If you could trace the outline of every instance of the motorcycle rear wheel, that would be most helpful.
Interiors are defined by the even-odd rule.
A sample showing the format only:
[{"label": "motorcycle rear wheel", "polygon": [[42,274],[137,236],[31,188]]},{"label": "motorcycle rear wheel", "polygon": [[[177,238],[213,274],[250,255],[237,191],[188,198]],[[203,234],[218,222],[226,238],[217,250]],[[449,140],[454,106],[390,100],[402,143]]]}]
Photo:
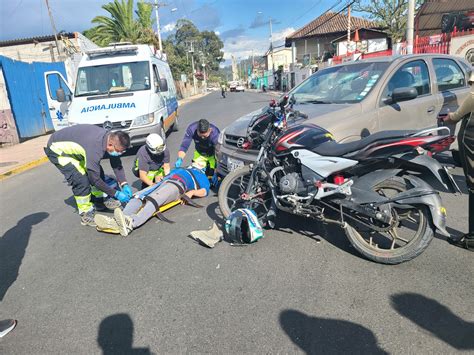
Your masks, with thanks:
[{"label": "motorcycle rear wheel", "polygon": [[[365,257],[370,260],[380,263],[387,264],[397,264],[411,260],[418,256],[426,249],[433,238],[434,232],[431,222],[431,216],[427,206],[418,205],[409,210],[392,207],[392,213],[396,214],[399,219],[399,223],[386,231],[382,232],[375,232],[355,221],[347,220],[348,224],[345,232],[349,240],[355,249]],[[387,194],[387,191],[393,191],[395,194],[409,190],[412,187],[408,181],[400,177],[397,177],[384,181],[374,187],[374,191],[389,197],[394,195]],[[400,230],[403,226],[415,233],[411,239],[407,239],[405,235],[401,236]],[[371,223],[367,219],[364,223]]]}]

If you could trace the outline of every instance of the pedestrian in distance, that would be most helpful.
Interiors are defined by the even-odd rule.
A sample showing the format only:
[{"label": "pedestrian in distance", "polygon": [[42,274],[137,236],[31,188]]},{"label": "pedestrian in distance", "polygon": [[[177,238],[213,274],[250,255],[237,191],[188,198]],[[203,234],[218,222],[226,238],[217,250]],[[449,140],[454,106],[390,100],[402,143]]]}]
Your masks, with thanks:
[{"label": "pedestrian in distance", "polygon": [[221,92],[222,98],[226,98],[226,87],[223,83],[221,86]]},{"label": "pedestrian in distance", "polygon": [[460,239],[450,241],[456,245],[474,251],[474,72],[472,72],[469,79],[471,90],[468,96],[458,109],[457,111],[448,114],[444,120],[447,123],[456,123],[462,120],[461,127],[458,135],[460,152],[463,168],[469,193],[468,228],[468,233],[464,234]]},{"label": "pedestrian in distance", "polygon": [[[91,197],[91,185],[109,196],[104,201],[105,206],[110,209],[114,209],[129,201],[133,191],[127,182],[120,157],[130,146],[130,138],[128,134],[121,131],[111,132],[94,125],[81,124],[65,128],[52,134],[44,150],[48,158],[64,176],[72,189],[81,220],[82,225],[95,226],[94,220],[95,210]],[[118,183],[118,189],[111,187],[104,181],[105,175],[99,161],[106,158],[110,158],[110,163]]]},{"label": "pedestrian in distance", "polygon": [[181,167],[182,163],[187,151],[190,146],[192,140],[195,144],[195,149],[193,158],[193,162],[197,162],[198,164],[207,166],[206,171],[207,176],[212,176],[212,183],[215,187],[217,183],[217,176],[215,172],[216,166],[215,148],[218,142],[220,131],[217,127],[204,118],[198,121],[191,123],[187,128],[178,153],[178,158],[175,164],[176,167]]},{"label": "pedestrian in distance", "polygon": [[161,181],[163,177],[169,174],[170,170],[170,153],[163,138],[159,134],[153,133],[146,138],[145,144],[138,150],[134,164],[133,170],[132,170],[135,176],[139,177],[142,183],[142,189],[152,185]]}]

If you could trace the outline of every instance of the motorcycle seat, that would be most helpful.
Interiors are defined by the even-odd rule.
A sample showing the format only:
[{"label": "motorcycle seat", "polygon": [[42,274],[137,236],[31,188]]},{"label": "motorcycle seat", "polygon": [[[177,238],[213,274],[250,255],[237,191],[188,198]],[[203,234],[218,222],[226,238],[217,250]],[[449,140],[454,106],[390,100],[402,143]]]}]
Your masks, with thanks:
[{"label": "motorcycle seat", "polygon": [[386,140],[407,137],[414,134],[419,131],[413,130],[393,130],[391,131],[383,131],[372,134],[369,136],[357,141],[346,143],[339,143],[335,141],[329,141],[321,144],[317,146],[312,149],[313,152],[323,156],[342,156],[347,154],[353,152],[357,151],[375,142],[382,140]]}]

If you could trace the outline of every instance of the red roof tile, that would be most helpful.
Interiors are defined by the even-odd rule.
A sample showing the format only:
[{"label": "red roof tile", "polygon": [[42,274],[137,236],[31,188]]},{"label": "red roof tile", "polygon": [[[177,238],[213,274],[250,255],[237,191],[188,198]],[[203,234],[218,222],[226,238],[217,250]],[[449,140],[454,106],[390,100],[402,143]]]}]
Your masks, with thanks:
[{"label": "red roof tile", "polygon": [[[287,40],[322,35],[347,31],[348,16],[344,14],[340,14],[332,12],[327,12],[296,31],[285,39]],[[380,28],[376,23],[362,18],[351,16],[351,28],[352,30],[360,28]]]}]

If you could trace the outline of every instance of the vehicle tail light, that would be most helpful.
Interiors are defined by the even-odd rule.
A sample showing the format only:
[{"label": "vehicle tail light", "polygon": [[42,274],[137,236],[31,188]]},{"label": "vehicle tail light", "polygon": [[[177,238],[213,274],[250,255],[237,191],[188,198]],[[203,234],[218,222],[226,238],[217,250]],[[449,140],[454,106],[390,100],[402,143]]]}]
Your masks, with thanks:
[{"label": "vehicle tail light", "polygon": [[333,180],[334,184],[338,185],[342,185],[344,182],[344,177],[341,175],[337,175],[335,176],[334,176]]}]

